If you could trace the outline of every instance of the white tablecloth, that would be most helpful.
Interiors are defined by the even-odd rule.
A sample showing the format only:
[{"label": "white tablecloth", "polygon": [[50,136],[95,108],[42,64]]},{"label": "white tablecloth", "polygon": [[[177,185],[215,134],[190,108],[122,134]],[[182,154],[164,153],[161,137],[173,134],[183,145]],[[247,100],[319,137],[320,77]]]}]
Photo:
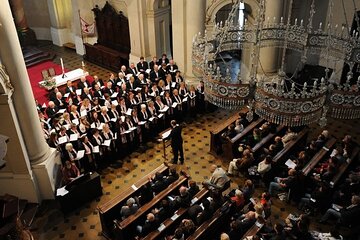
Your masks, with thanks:
[{"label": "white tablecloth", "polygon": [[[56,81],[56,87],[66,84],[66,83],[68,80],[73,81],[79,79],[84,76],[88,76],[89,74],[88,72],[84,72],[82,68],[81,70],[80,68],[65,73],[65,77],[63,78],[62,79],[62,74],[58,75],[54,77]],[[40,86],[43,81],[39,82]]]}]

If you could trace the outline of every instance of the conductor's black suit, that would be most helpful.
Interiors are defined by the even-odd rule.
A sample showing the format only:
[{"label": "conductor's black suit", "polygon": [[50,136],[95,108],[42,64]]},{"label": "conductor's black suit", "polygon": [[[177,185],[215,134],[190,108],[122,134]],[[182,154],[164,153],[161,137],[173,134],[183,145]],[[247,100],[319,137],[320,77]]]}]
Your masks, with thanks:
[{"label": "conductor's black suit", "polygon": [[182,127],[178,125],[174,126],[176,127],[173,127],[170,134],[167,138],[171,139],[171,145],[173,152],[174,156],[173,161],[174,164],[177,164],[179,152],[180,154],[180,163],[182,164],[184,163],[183,144],[183,140],[181,135]]}]

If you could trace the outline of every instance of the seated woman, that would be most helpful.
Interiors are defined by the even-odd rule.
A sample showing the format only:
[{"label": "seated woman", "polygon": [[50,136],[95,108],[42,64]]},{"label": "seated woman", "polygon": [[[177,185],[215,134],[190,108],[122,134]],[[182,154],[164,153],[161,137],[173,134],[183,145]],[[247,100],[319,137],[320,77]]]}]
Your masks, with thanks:
[{"label": "seated woman", "polygon": [[135,213],[136,213],[139,208],[138,204],[136,204],[136,202],[134,198],[130,198],[126,200],[126,205],[122,206],[120,213],[121,217],[122,220],[126,219],[129,216]]},{"label": "seated woman", "polygon": [[254,161],[254,159],[253,155],[249,149],[246,149],[243,151],[242,158],[234,159],[229,163],[229,166],[227,174],[231,176],[232,175],[233,175],[235,170],[236,171],[244,170],[251,166]]},{"label": "seated woman", "polygon": [[62,181],[64,185],[65,185],[69,184],[72,180],[81,175],[79,170],[74,163],[69,162],[71,161],[67,161],[66,160],[65,165],[62,169]]}]

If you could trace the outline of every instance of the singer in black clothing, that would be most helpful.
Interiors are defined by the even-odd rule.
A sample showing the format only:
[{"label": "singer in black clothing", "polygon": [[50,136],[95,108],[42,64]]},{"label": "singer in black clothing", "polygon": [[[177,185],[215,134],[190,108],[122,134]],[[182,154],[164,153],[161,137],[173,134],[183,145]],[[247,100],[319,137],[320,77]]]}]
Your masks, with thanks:
[{"label": "singer in black clothing", "polygon": [[171,139],[171,145],[174,156],[173,159],[173,164],[177,164],[178,160],[178,156],[180,153],[180,163],[182,164],[184,163],[183,144],[183,140],[181,135],[182,127],[177,124],[175,120],[173,120],[170,122],[172,129],[169,135],[166,139]]}]

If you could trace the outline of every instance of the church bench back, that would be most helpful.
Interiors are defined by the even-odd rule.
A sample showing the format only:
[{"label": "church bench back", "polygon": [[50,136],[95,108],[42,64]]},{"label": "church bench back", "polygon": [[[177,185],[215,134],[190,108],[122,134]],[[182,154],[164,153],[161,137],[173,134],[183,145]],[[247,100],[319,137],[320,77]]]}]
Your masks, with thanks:
[{"label": "church bench back", "polygon": [[336,175],[335,175],[330,183],[330,186],[333,188],[338,182],[343,175],[346,170],[347,170],[349,166],[354,160],[355,159],[359,156],[360,148],[359,146],[356,146],[353,151],[350,157],[340,166],[338,171]]},{"label": "church bench back", "polygon": [[[215,126],[211,131],[210,129],[210,152],[214,154],[216,154],[216,149],[217,149],[216,145],[218,141],[216,140],[219,139],[221,134],[228,128],[228,126],[235,122],[239,117],[239,113],[240,112],[236,112],[236,113],[224,121]],[[247,112],[247,108],[244,109],[240,111],[241,112]]]},{"label": "church bench back", "polygon": [[141,187],[148,183],[148,178],[154,176],[157,171],[163,174],[169,170],[169,168],[163,164],[162,164],[156,168],[148,174],[139,179],[135,184],[133,184],[136,188],[131,187],[122,192],[118,195],[112,199],[97,207],[99,212],[100,220],[102,228],[102,233],[105,237],[110,238],[112,237],[113,220],[119,217],[121,207],[125,204],[127,199],[134,196],[138,195]]},{"label": "church bench back", "polygon": [[[166,227],[159,231],[158,229],[148,234],[143,240],[152,240],[157,239],[167,233],[171,233],[170,227],[174,232],[174,227],[176,224],[174,223],[179,223],[185,216],[188,210],[188,208],[181,208],[177,210],[173,216],[173,217],[166,219],[162,224]],[[204,188],[196,194],[192,200],[192,201],[191,205],[198,204],[202,201],[202,199],[208,196],[209,192],[210,191],[205,188]],[[176,213],[177,217],[175,219],[175,215]]]},{"label": "church bench back", "polygon": [[230,215],[227,213],[223,213],[222,210],[224,208],[230,207],[231,203],[227,202],[226,202],[218,209],[217,209],[213,215],[213,217],[204,222],[196,229],[194,233],[187,238],[187,240],[211,239],[209,236],[209,232],[212,231],[216,230],[216,226],[225,222],[221,220]]},{"label": "church bench back", "polygon": [[141,217],[143,217],[153,209],[161,200],[165,198],[172,193],[176,192],[183,185],[187,185],[188,176],[180,176],[178,180],[177,180],[171,184],[164,190],[158,194],[154,196],[152,200],[139,208],[135,214],[131,215],[122,221],[120,222],[115,220],[115,234],[117,240],[126,240],[131,239],[131,234],[134,234],[135,225]]},{"label": "church bench back", "polygon": [[305,177],[306,176],[311,172],[311,171],[325,156],[329,151],[332,147],[334,147],[337,140],[333,137],[331,137],[326,143],[324,147],[317,153],[313,156],[313,157],[303,169],[302,171]]},{"label": "church bench back", "polygon": [[270,133],[261,139],[261,141],[256,144],[252,149],[252,151],[254,155],[258,153],[258,151],[271,144],[271,141],[273,141],[275,136],[279,134],[286,129],[286,127],[281,125],[280,125],[276,128],[276,132],[274,133]]},{"label": "church bench back", "polygon": [[251,228],[250,226],[250,229],[245,233],[241,239],[246,239],[246,237],[251,237],[255,235],[261,230],[262,226],[262,224],[255,223]]},{"label": "church bench back", "polygon": [[279,163],[291,154],[295,148],[298,148],[303,147],[303,146],[306,141],[307,136],[309,131],[308,128],[305,128],[297,134],[296,138],[287,143],[285,147],[279,152],[277,153],[273,159],[273,163]]},{"label": "church bench back", "polygon": [[253,129],[262,124],[264,121],[264,120],[260,118],[256,120],[255,120],[248,125],[242,132],[238,134],[229,141],[226,142],[223,146],[224,153],[224,157],[228,160],[232,160],[234,157],[233,151],[237,146],[241,140],[245,138],[247,135],[252,133]]}]

